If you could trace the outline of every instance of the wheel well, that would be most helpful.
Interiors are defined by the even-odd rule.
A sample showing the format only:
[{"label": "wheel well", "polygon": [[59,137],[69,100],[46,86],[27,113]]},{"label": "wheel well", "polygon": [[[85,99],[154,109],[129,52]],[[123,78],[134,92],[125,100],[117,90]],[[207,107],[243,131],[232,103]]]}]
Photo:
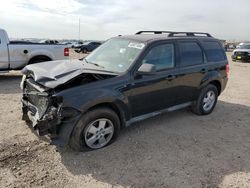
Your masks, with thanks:
[{"label": "wheel well", "polygon": [[37,55],[39,56],[35,56],[30,59],[28,63],[28,64],[32,64],[34,62],[38,60],[46,61],[50,61],[53,60],[49,57],[45,55]]},{"label": "wheel well", "polygon": [[218,95],[220,95],[221,91],[221,83],[219,81],[216,80],[212,81],[209,83],[215,85],[218,91]]},{"label": "wheel well", "polygon": [[123,114],[117,106],[116,104],[112,103],[100,103],[102,104],[98,104],[89,108],[87,111],[88,111],[98,108],[108,108],[114,111],[118,116],[122,127],[125,126],[125,118]]}]

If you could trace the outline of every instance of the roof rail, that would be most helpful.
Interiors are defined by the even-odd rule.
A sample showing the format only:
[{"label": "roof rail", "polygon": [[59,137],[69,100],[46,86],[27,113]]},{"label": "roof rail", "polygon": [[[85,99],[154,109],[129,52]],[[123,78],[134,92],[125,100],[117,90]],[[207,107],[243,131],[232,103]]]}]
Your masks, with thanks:
[{"label": "roof rail", "polygon": [[209,33],[199,32],[183,32],[167,31],[140,31],[135,34],[139,35],[138,34],[148,33],[159,34],[168,33],[168,37],[172,37],[180,35],[189,36],[199,36],[203,35],[208,37],[212,37]]},{"label": "roof rail", "polygon": [[139,35],[138,34],[148,33],[159,34],[168,33],[172,33],[172,31],[140,31],[135,34]]}]

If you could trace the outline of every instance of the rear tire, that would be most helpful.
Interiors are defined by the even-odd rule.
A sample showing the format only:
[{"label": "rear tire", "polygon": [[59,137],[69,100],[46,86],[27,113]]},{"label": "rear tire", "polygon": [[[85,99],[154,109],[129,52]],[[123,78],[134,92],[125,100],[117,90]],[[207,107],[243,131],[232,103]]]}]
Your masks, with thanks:
[{"label": "rear tire", "polygon": [[98,108],[90,111],[83,115],[78,122],[75,127],[72,133],[69,145],[73,150],[80,151],[87,151],[91,150],[98,149],[105,147],[112,143],[118,136],[120,129],[120,122],[119,118],[116,113],[112,110],[107,108]]},{"label": "rear tire", "polygon": [[198,115],[207,115],[211,113],[216,105],[218,97],[218,90],[216,86],[212,84],[209,84],[200,91],[200,94],[197,100],[193,103],[192,108],[193,113],[197,114]]}]

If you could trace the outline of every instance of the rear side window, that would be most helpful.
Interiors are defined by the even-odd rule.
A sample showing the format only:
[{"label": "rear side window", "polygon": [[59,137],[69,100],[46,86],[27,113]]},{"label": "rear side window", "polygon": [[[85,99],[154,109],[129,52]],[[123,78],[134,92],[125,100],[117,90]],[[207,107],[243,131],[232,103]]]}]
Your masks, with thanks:
[{"label": "rear side window", "polygon": [[221,61],[225,60],[225,56],[224,51],[218,42],[212,41],[208,41],[210,42],[204,42],[204,47],[207,59],[208,62],[212,62]]},{"label": "rear side window", "polygon": [[203,53],[199,45],[195,42],[180,42],[179,45],[180,54],[181,64],[182,67],[194,65],[201,64],[203,63]]}]

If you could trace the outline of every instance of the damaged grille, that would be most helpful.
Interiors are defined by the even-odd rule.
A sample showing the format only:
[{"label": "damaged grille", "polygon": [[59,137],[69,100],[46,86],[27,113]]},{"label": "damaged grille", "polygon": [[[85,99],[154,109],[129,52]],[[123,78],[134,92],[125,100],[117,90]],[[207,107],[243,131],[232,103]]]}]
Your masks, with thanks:
[{"label": "damaged grille", "polygon": [[29,106],[29,110],[31,111],[34,116],[38,110],[38,114],[39,118],[43,118],[42,117],[45,113],[48,107],[49,103],[49,101],[48,94],[44,92],[39,91],[32,82],[33,81],[29,79],[25,81],[27,82],[26,83],[24,89],[24,99],[28,102]]}]

